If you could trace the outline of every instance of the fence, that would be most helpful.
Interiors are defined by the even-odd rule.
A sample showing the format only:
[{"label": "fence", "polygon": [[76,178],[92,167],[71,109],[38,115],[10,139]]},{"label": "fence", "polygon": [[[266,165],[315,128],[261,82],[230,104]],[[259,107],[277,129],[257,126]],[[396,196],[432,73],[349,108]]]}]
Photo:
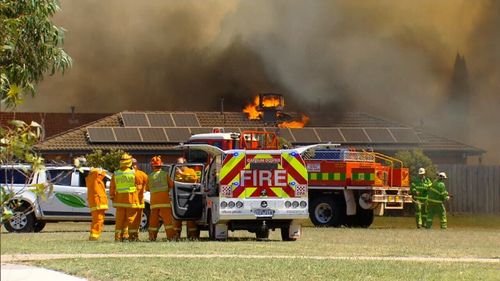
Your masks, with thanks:
[{"label": "fence", "polygon": [[479,213],[500,214],[500,166],[480,165],[438,165],[439,171],[445,171],[448,177],[446,186],[449,193],[453,196],[447,204],[448,211],[451,213]]}]

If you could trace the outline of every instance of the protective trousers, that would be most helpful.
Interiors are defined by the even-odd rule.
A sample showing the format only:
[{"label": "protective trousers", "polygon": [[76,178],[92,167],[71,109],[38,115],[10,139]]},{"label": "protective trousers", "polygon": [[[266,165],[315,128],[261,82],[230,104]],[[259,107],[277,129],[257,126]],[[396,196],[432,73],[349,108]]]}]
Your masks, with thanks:
[{"label": "protective trousers", "polygon": [[115,228],[115,241],[122,241],[129,238],[128,229],[128,228],[133,222],[137,213],[137,209],[133,208],[117,207],[115,217],[116,217]]},{"label": "protective trousers", "polygon": [[419,200],[417,199],[414,204],[415,206],[415,212],[417,228],[421,228],[423,225],[425,228],[427,217],[427,202],[423,200]]},{"label": "protective trousers", "polygon": [[89,240],[98,240],[102,232],[103,228],[105,213],[106,210],[93,210],[95,211],[91,211],[92,220],[90,233]]},{"label": "protective trousers", "polygon": [[166,233],[167,239],[177,239],[177,233],[174,229],[173,223],[172,212],[171,207],[163,207],[161,208],[155,208],[151,209],[149,227],[148,229],[149,233],[149,238],[152,242],[156,240],[159,228],[159,218],[161,218],[163,222]]},{"label": "protective trousers", "polygon": [[443,203],[440,203],[428,202],[427,207],[428,205],[428,211],[426,225],[425,227],[429,229],[430,228],[432,227],[433,219],[435,215],[439,215],[440,221],[440,225],[442,229],[446,229],[447,227],[447,222],[446,211]]},{"label": "protective trousers", "polygon": [[129,237],[129,241],[139,241],[139,234],[140,226],[142,219],[143,208],[135,208],[133,209],[135,212],[134,219],[131,225],[129,226],[128,231]]},{"label": "protective trousers", "polygon": [[[187,238],[190,239],[198,239],[199,237],[199,231],[195,222],[193,221],[186,221],[187,231]],[[181,237],[182,227],[182,221],[180,220],[174,220],[173,224],[174,226],[174,230],[176,231],[179,238]]]}]

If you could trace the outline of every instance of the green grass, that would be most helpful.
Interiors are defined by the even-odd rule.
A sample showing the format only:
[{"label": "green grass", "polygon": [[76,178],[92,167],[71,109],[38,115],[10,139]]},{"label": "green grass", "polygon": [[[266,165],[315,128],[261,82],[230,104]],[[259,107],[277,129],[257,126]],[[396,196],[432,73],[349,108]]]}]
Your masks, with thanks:
[{"label": "green grass", "polygon": [[[204,231],[200,241],[117,243],[113,242],[113,226],[106,226],[101,242],[87,242],[89,223],[67,223],[49,224],[42,233],[13,234],[1,232],[1,254],[47,254],[70,253],[195,254],[260,255],[309,256],[389,256],[404,257],[411,256],[460,258],[461,257],[500,258],[500,218],[493,216],[476,217],[454,216],[449,218],[449,229],[445,231],[437,230],[414,229],[413,218],[388,217],[378,218],[370,229],[328,228],[303,228],[303,237],[297,242],[281,242],[279,232],[272,232],[269,241],[255,241],[254,235],[243,231],[233,232],[228,242],[209,242]],[[250,259],[221,257],[217,258],[126,258],[45,260],[31,263],[96,280],[137,280],[140,275],[152,280],[176,279],[187,280],[207,279],[212,280],[267,280],[271,279],[280,280],[299,278],[309,280],[378,280],[382,279],[397,280],[471,280],[475,279],[494,280],[500,276],[500,264],[391,261],[289,259]],[[141,233],[141,239],[147,239],[147,233]]]}]

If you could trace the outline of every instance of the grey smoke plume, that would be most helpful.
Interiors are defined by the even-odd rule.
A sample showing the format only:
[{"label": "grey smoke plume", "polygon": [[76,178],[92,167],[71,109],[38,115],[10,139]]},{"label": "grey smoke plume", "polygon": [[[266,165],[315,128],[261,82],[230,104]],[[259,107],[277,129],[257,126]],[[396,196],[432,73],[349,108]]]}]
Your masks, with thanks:
[{"label": "grey smoke plume", "polygon": [[[392,1],[307,1],[303,0],[247,1],[183,1],[81,0],[77,1],[63,0],[61,12],[55,21],[68,29],[65,47],[74,58],[75,66],[63,77],[52,77],[40,84],[37,100],[27,102],[23,110],[64,111],[74,104],[80,112],[114,112],[122,110],[218,110],[219,98],[224,97],[226,110],[238,110],[259,91],[275,91],[285,94],[289,108],[300,110],[322,109],[326,112],[363,111],[414,125],[423,121],[425,126],[453,138],[465,126],[443,117],[456,53],[464,54],[469,72],[471,91],[468,132],[463,140],[491,151],[500,135],[497,123],[500,115],[493,106],[499,102],[500,74],[499,54],[500,2],[492,0]],[[450,116],[463,114],[454,110]],[[491,158],[500,162],[500,155]]]}]

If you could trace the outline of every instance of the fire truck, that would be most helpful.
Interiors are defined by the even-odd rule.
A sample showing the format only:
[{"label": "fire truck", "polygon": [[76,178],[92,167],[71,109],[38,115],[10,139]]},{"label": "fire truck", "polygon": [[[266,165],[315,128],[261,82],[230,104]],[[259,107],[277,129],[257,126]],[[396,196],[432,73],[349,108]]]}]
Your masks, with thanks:
[{"label": "fire truck", "polygon": [[[214,134],[193,136],[192,141],[179,147],[186,150],[188,158],[188,164],[175,164],[171,170],[171,178],[175,180],[172,192],[173,212],[175,219],[196,221],[200,230],[208,230],[210,240],[226,240],[229,231],[246,230],[255,233],[257,239],[268,239],[271,230],[280,229],[283,241],[293,241],[301,237],[301,223],[308,220],[308,176],[305,163],[301,156],[301,152],[294,149],[277,149],[277,147],[243,147],[233,146],[234,140],[230,134]],[[180,174],[190,168],[194,175],[191,180],[183,181]],[[205,138],[205,142],[193,141],[200,137]]]},{"label": "fire truck", "polygon": [[[299,147],[294,150],[303,160],[307,169],[308,191],[307,196],[301,194],[300,198],[308,201],[304,204],[301,199],[289,203],[298,205],[307,204],[310,219],[315,226],[332,227],[346,226],[351,227],[369,227],[372,223],[375,215],[383,215],[386,209],[403,209],[405,203],[412,203],[409,193],[409,171],[400,160],[372,151],[358,151],[333,144],[316,144],[308,146]],[[221,156],[231,154],[234,149],[250,155],[256,154],[260,151],[280,151],[278,138],[274,132],[254,131],[244,131],[240,133],[225,133],[220,129],[216,129],[214,133],[193,135],[188,142],[190,147],[208,145],[214,150],[218,149]],[[250,200],[258,200],[270,195],[253,193]],[[238,198],[242,193],[225,194],[221,193],[227,197]],[[220,187],[227,188],[229,182],[221,182]],[[190,158],[197,158],[193,153]],[[244,177],[241,173],[240,180]],[[229,204],[233,199],[225,203]]]}]

